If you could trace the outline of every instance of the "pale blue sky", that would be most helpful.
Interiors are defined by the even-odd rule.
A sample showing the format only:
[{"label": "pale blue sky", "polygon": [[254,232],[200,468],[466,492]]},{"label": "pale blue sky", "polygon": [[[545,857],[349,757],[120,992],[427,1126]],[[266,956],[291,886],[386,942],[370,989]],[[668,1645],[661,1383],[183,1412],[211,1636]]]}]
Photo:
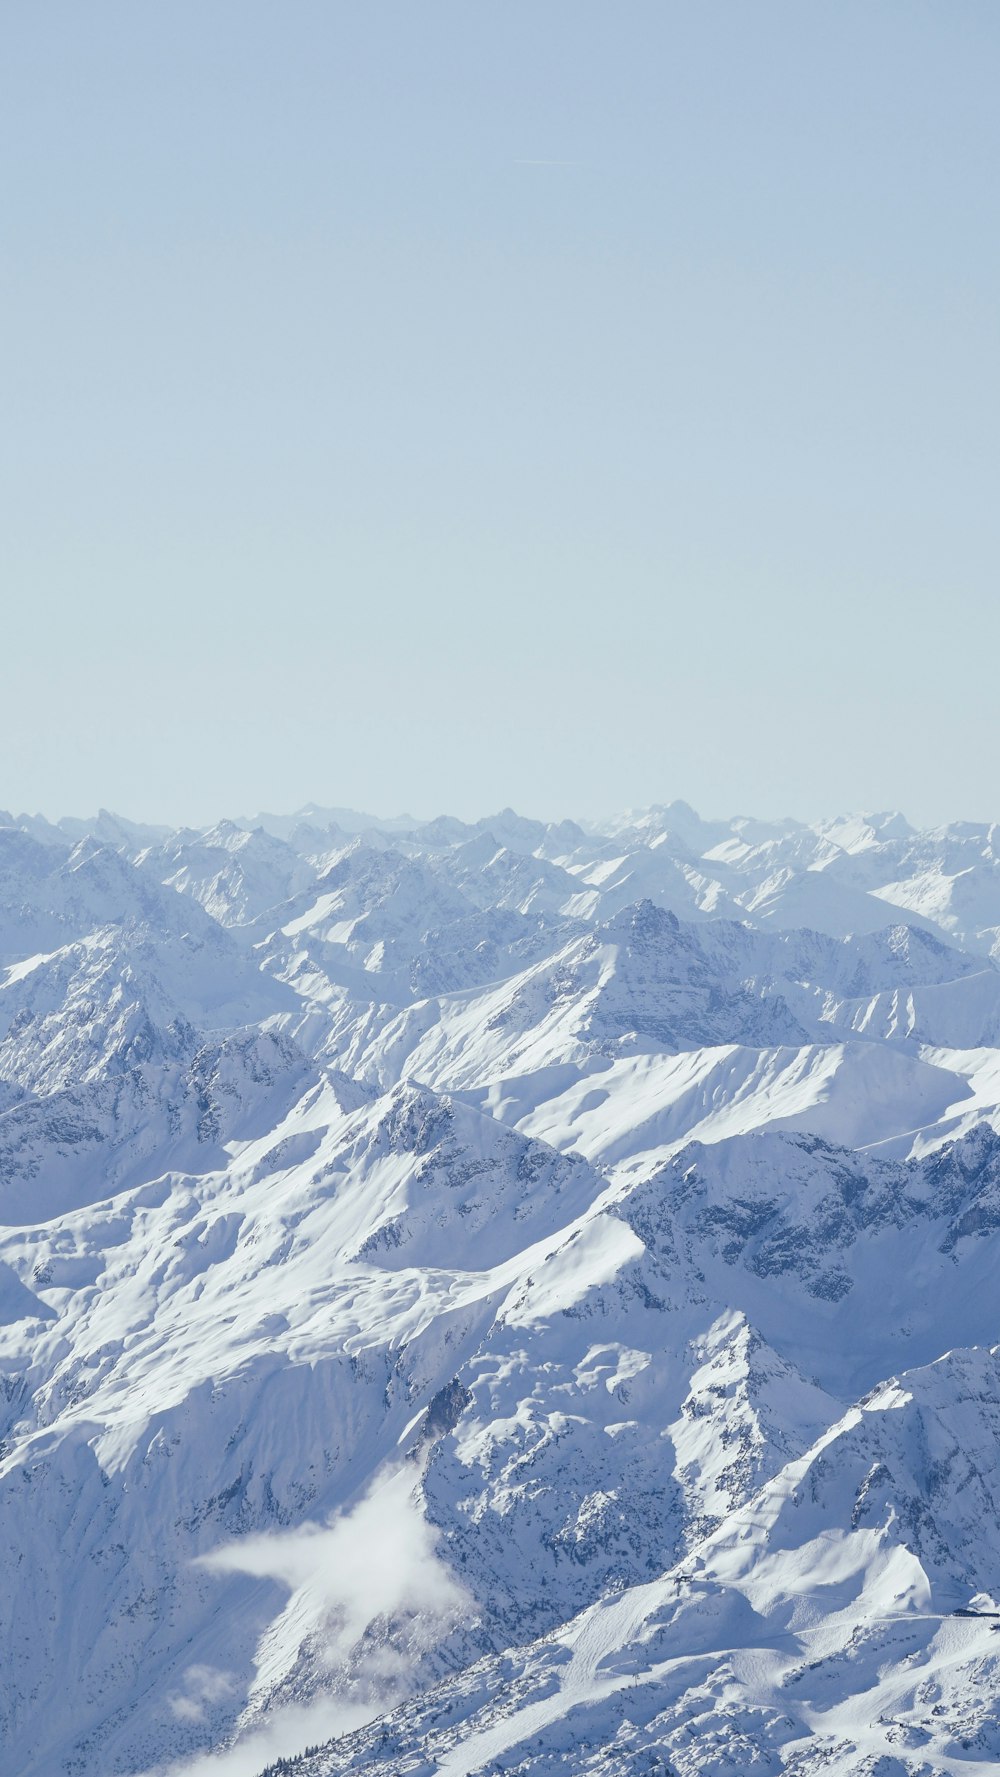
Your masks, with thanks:
[{"label": "pale blue sky", "polygon": [[6,9],[0,75],[3,351],[0,561],[5,611],[2,805],[183,820],[317,799],[397,811],[584,813],[683,795],[706,813],[818,814],[845,807],[901,805],[917,820],[1000,814],[997,749],[1000,240],[1000,13],[994,0],[727,0],[463,0],[459,3],[69,0]]}]

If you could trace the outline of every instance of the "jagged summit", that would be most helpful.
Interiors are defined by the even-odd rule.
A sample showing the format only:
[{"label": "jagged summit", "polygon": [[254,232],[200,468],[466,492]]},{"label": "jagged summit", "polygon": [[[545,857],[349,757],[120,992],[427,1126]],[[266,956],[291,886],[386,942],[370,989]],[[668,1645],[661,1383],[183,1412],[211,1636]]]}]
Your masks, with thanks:
[{"label": "jagged summit", "polygon": [[211,1772],[542,1777],[731,1777],[732,1771],[814,1777],[944,1777],[993,1769],[1000,1758],[1000,1571],[994,1529],[1000,1433],[996,1274],[1000,1251],[1000,858],[995,824],[960,821],[925,833],[892,812],[817,822],[705,819],[678,801],[592,825],[519,816],[378,820],[335,806],[170,831],[108,814],[82,821],[0,815],[0,1522],[10,1560],[0,1611],[0,1742],[15,1777],[211,1777]]}]

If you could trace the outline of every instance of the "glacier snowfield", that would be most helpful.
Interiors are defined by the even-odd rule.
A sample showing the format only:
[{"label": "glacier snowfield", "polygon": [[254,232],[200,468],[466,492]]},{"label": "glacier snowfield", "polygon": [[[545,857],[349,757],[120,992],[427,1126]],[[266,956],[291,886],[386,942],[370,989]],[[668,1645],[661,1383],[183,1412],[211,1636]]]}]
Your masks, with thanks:
[{"label": "glacier snowfield", "polygon": [[679,802],[587,827],[518,818],[385,822],[325,808],[174,832],[101,815],[89,822],[0,815],[0,1754],[3,1777],[341,1777],[556,1777],[935,1777],[1000,1769],[1000,824],[915,830],[898,813],[817,823],[703,820]]}]

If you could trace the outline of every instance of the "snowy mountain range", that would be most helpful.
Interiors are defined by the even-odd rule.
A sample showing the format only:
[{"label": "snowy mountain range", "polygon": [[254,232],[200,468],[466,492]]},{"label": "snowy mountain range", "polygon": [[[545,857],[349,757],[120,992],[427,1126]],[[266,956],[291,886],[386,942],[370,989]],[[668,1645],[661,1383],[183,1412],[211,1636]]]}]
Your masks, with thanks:
[{"label": "snowy mountain range", "polygon": [[101,813],[91,822],[0,815],[0,1511],[7,1568],[0,1598],[0,1765],[6,1777],[543,1776],[982,1777],[1000,1766],[1000,1061],[1000,823],[917,831],[898,813],[822,822],[706,821],[677,803],[586,825],[518,817],[378,821],[338,807],[174,831]]}]

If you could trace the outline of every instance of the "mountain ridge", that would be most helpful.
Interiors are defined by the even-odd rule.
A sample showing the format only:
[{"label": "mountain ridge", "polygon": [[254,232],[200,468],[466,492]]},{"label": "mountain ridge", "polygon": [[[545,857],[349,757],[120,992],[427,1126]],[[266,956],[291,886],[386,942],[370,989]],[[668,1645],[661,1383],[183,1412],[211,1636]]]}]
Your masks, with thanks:
[{"label": "mountain ridge", "polygon": [[13,1564],[0,1612],[0,1733],[15,1777],[250,1777],[281,1760],[289,1777],[369,1772],[690,1774],[787,1771],[794,1777],[929,1777],[990,1770],[1000,1755],[999,1546],[993,1531],[1000,1414],[994,1279],[1000,1250],[1000,868],[996,825],[961,822],[923,833],[895,814],[817,823],[710,821],[677,803],[594,824],[494,817],[376,822],[337,807],[170,831],[101,813],[91,822],[8,818],[0,828],[0,1515]]}]

